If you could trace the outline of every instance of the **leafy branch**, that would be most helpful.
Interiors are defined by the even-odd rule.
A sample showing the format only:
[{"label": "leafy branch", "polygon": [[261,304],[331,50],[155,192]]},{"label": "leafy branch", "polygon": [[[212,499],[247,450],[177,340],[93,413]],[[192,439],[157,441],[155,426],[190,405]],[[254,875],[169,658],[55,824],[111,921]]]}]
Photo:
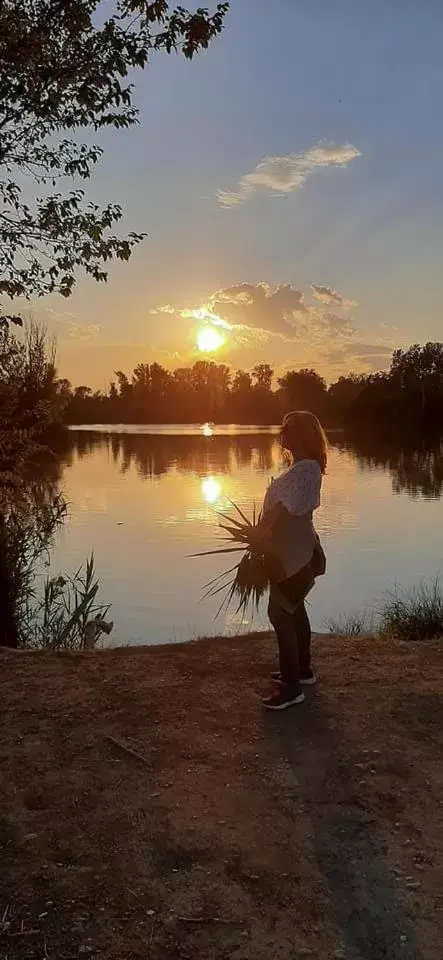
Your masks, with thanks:
[{"label": "leafy branch", "polygon": [[[180,6],[172,10],[167,0],[116,0],[113,14],[101,22],[97,16],[100,0],[2,0],[0,7],[0,293],[10,298],[29,298],[55,292],[70,296],[79,269],[99,282],[108,279],[106,265],[111,259],[127,260],[146,234],[133,232],[121,239],[111,232],[122,216],[121,206],[111,203],[103,208],[86,202],[83,190],[51,193],[56,183],[74,179],[87,180],[102,155],[101,147],[78,142],[78,130],[107,127],[124,129],[138,123],[138,111],[133,102],[133,84],[127,79],[133,70],[145,68],[151,54],[178,51],[188,59],[209,45],[222,29],[229,3],[218,3],[212,15],[204,7],[191,12]],[[25,179],[30,178],[42,192],[30,203]],[[3,314],[3,323],[18,318]]]}]

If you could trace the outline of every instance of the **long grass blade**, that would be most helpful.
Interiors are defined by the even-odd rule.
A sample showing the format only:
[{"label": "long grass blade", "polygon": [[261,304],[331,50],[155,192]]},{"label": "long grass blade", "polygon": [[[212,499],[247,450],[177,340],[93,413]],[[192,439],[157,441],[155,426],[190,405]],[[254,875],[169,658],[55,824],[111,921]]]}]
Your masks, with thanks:
[{"label": "long grass blade", "polygon": [[231,581],[227,581],[227,582],[221,585],[217,589],[216,587],[212,588],[204,594],[202,595],[201,599],[202,601],[219,595],[223,591],[229,589],[231,585]]},{"label": "long grass blade", "polygon": [[247,532],[239,530],[234,530],[232,531],[227,527],[223,525],[220,525],[220,529],[225,531],[229,533],[231,541],[238,542],[243,542],[248,543],[250,542],[250,538]]},{"label": "long grass blade", "polygon": [[233,584],[229,590],[226,596],[222,601],[213,619],[216,620],[221,613],[224,608],[227,610],[231,602],[235,592],[235,585]]},{"label": "long grass blade", "polygon": [[229,581],[223,584],[216,589],[214,588],[207,592],[201,599],[205,599],[210,597],[214,597],[218,595],[223,591],[225,591],[233,585]]},{"label": "long grass blade", "polygon": [[233,526],[229,524],[219,523],[219,528],[227,531],[231,533],[235,537],[248,535],[249,529],[244,526],[246,525]]},{"label": "long grass blade", "polygon": [[246,516],[242,511],[233,501],[229,500],[229,501],[233,507],[243,519],[247,526],[251,526],[251,523]]},{"label": "long grass blade", "polygon": [[[229,515],[225,514],[222,512],[217,512],[217,516],[218,516],[226,520],[230,523],[236,526],[236,527],[243,528],[245,524],[236,519],[236,518]],[[246,520],[246,525],[250,526],[249,522],[247,521]]]},{"label": "long grass blade", "polygon": [[222,554],[238,552],[244,552],[245,547],[236,547],[234,548],[224,548],[196,553],[191,555],[187,555],[187,558],[195,558],[212,555],[218,554]]},{"label": "long grass blade", "polygon": [[202,589],[205,589],[216,583],[218,581],[223,577],[228,576],[232,572],[239,568],[237,563],[228,570],[220,574],[216,574],[218,575],[212,579],[204,584],[203,585]]}]

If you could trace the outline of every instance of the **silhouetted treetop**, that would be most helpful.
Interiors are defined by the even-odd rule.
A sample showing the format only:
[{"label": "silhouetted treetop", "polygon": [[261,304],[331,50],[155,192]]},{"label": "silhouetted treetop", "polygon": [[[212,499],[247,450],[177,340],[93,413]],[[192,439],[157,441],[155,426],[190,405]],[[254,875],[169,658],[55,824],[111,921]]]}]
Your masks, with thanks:
[{"label": "silhouetted treetop", "polygon": [[[211,15],[204,7],[191,12],[178,5],[174,10],[166,0],[115,0],[106,16],[108,5],[96,0],[2,0],[0,7],[0,202],[4,208],[0,220],[0,293],[10,298],[39,296],[55,291],[66,297],[72,292],[78,268],[99,281],[107,279],[107,262],[113,258],[126,261],[144,234],[131,232],[125,239],[111,233],[123,214],[119,204],[111,203],[104,207],[85,202],[83,189],[67,189],[65,180],[86,181],[102,153],[100,146],[81,143],[77,136],[79,129],[126,128],[137,122],[138,112],[133,101],[133,84],[127,79],[131,70],[144,68],[150,56],[157,52],[179,51],[189,60],[221,31],[229,4],[219,2]],[[31,178],[30,190],[25,189],[25,178]]]}]

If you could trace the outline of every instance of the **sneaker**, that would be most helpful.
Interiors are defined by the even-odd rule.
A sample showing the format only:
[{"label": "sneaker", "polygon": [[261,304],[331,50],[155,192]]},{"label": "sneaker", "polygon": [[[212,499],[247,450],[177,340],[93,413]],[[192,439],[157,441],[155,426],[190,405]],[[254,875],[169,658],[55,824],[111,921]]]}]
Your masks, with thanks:
[{"label": "sneaker", "polygon": [[[310,685],[311,686],[317,684],[317,679],[315,675],[312,670],[308,671],[299,678],[299,683],[306,686]],[[278,683],[283,683],[281,673],[277,671],[271,673],[271,679]]]},{"label": "sneaker", "polygon": [[312,670],[308,670],[300,676],[299,681],[301,685],[312,686],[316,684],[317,680],[316,676]]},{"label": "sneaker", "polygon": [[269,697],[263,700],[263,705],[265,709],[277,711],[284,710],[292,706],[303,702],[305,698],[303,691],[298,692],[283,688],[283,685]]}]

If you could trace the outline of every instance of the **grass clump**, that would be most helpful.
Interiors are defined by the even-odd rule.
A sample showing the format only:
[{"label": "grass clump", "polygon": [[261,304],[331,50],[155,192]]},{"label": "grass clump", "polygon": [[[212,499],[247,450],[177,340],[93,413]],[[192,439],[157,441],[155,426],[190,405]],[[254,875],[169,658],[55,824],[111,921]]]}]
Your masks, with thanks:
[{"label": "grass clump", "polygon": [[392,636],[405,641],[421,641],[443,637],[443,596],[438,578],[428,584],[423,582],[408,591],[398,592],[397,590],[387,595],[380,612],[379,621],[379,631],[381,635]]},{"label": "grass clump", "polygon": [[93,649],[102,634],[110,634],[114,624],[106,619],[111,604],[97,603],[96,599],[99,588],[99,583],[95,570],[93,553],[84,564],[71,576],[59,576],[46,579],[42,596],[36,600],[34,594],[29,598],[23,611],[21,626],[21,631],[24,647],[50,650],[72,650]]},{"label": "grass clump", "polygon": [[372,620],[368,616],[366,612],[361,613],[352,613],[342,616],[337,619],[328,619],[327,624],[330,633],[336,636],[346,638],[354,638],[371,636],[374,632],[374,625]]},{"label": "grass clump", "polygon": [[438,577],[429,583],[423,582],[411,588],[400,591],[396,589],[386,594],[376,615],[368,615],[366,611],[362,613],[351,613],[326,622],[330,633],[338,637],[351,638],[374,636],[387,637],[413,642],[443,638],[443,596]]}]

